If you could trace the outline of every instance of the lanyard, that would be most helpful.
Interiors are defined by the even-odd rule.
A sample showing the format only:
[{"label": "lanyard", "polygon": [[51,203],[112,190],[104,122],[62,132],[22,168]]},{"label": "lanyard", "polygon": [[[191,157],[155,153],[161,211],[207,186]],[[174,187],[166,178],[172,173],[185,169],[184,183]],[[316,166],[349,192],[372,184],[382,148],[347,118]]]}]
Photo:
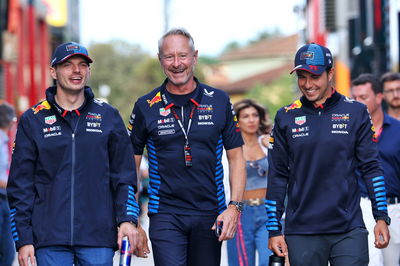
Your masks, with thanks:
[{"label": "lanyard", "polygon": [[186,167],[191,167],[192,165],[192,160],[191,149],[189,143],[188,135],[190,130],[193,118],[194,113],[197,108],[198,104],[195,100],[191,98],[190,100],[193,104],[189,117],[188,126],[186,130],[185,129],[181,119],[180,118],[173,107],[175,103],[172,103],[165,107],[165,109],[170,109],[173,115],[177,121],[184,135],[185,139],[184,151],[185,163]]}]

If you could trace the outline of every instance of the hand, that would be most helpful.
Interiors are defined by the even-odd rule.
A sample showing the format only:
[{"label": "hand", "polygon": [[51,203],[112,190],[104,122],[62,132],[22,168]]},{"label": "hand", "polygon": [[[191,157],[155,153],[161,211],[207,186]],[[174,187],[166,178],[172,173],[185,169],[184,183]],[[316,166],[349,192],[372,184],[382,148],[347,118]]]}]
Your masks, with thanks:
[{"label": "hand", "polygon": [[261,142],[264,147],[267,148],[269,147],[269,140],[270,136],[269,134],[265,134],[261,136]]},{"label": "hand", "polygon": [[18,261],[20,266],[29,266],[29,261],[31,265],[34,266],[36,265],[35,250],[33,245],[25,245],[21,247],[20,247],[18,251]]},{"label": "hand", "polygon": [[137,249],[135,250],[134,254],[138,257],[146,258],[149,256],[147,256],[150,252],[150,250],[148,246],[148,239],[146,234],[142,227],[139,225],[137,228],[139,232],[139,242],[140,240],[143,244],[142,245],[143,248],[141,250]]},{"label": "hand", "polygon": [[137,249],[141,250],[143,246],[143,242],[139,240],[139,232],[135,225],[129,222],[123,222],[122,224],[121,222],[118,232],[118,238],[117,242],[118,244],[118,248],[121,249],[122,239],[125,236],[127,236],[129,240],[130,244],[130,248],[129,253],[134,253],[134,250]]},{"label": "hand", "polygon": [[[217,217],[218,222],[219,221],[223,221],[223,225],[222,232],[218,239],[220,241],[228,240],[233,238],[237,229],[238,218],[240,213],[239,212],[236,208],[236,207],[232,205],[228,205],[228,208],[221,214]],[[211,229],[213,230],[217,230],[216,229],[215,223]]]},{"label": "hand", "polygon": [[281,235],[279,236],[277,236],[269,238],[268,244],[268,248],[272,251],[277,255],[281,257],[287,256],[288,254],[287,244],[286,243],[283,236]]},{"label": "hand", "polygon": [[385,248],[388,246],[390,238],[390,234],[388,228],[388,226],[385,221],[381,220],[378,220],[374,228],[375,242],[375,247],[380,249]]}]

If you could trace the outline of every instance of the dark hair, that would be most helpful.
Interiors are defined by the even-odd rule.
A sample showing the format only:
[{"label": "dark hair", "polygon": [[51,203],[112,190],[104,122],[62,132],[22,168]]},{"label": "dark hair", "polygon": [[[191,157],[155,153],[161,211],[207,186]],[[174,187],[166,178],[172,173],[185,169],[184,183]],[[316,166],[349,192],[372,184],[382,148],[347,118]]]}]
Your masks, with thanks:
[{"label": "dark hair", "polygon": [[326,71],[327,74],[329,74],[330,70],[331,72],[332,66],[328,66],[325,71]]},{"label": "dark hair", "polygon": [[240,101],[235,103],[233,107],[237,117],[239,121],[240,119],[240,113],[243,109],[251,107],[254,107],[257,111],[260,119],[260,123],[259,128],[257,132],[258,135],[268,134],[271,132],[272,124],[270,120],[268,115],[269,113],[267,108],[261,105],[255,101],[251,99],[244,99]]},{"label": "dark hair", "polygon": [[400,80],[400,73],[396,72],[388,72],[386,73],[381,76],[381,81],[383,85],[385,82],[392,81]]},{"label": "dark hair", "polygon": [[353,80],[352,81],[352,86],[362,85],[368,83],[372,84],[371,85],[372,91],[373,89],[374,94],[382,93],[383,91],[382,84],[378,77],[370,73],[363,73]]},{"label": "dark hair", "polygon": [[5,128],[9,126],[12,121],[14,121],[16,117],[15,110],[11,105],[4,101],[0,101],[0,128]]}]

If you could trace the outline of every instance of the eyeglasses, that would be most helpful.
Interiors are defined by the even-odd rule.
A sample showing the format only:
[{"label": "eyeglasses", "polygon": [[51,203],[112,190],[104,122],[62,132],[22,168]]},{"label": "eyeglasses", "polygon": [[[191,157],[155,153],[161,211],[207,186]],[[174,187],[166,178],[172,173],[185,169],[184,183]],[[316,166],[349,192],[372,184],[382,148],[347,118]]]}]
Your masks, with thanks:
[{"label": "eyeglasses", "polygon": [[388,94],[392,94],[393,96],[396,92],[396,94],[400,94],[400,88],[395,88],[397,89],[392,89],[383,91],[383,93]]},{"label": "eyeglasses", "polygon": [[249,161],[248,163],[250,167],[255,168],[253,169],[257,169],[257,172],[259,176],[266,176],[267,174],[267,169],[265,169],[256,161]]}]

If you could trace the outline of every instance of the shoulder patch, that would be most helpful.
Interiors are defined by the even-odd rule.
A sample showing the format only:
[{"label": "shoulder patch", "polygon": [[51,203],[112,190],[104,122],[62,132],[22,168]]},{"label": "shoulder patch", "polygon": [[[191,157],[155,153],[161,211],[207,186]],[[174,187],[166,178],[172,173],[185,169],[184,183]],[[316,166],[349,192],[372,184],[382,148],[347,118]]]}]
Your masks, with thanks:
[{"label": "shoulder patch", "polygon": [[206,91],[208,90],[204,88],[204,95],[208,96],[209,97],[213,97],[214,95],[214,91],[210,90],[211,91]]},{"label": "shoulder patch", "polygon": [[355,101],[355,100],[347,96],[346,95],[344,101],[350,103],[354,103]]},{"label": "shoulder patch", "polygon": [[42,110],[44,109],[48,110],[52,108],[51,107],[48,101],[46,100],[45,100],[41,102],[35,106],[31,108],[33,110],[34,114],[36,114]]},{"label": "shoulder patch", "polygon": [[288,106],[285,106],[284,108],[287,113],[290,110],[297,109],[301,108],[302,104],[300,100],[298,99]]},{"label": "shoulder patch", "polygon": [[99,105],[100,106],[104,105],[102,104],[105,103],[103,100],[97,98],[95,98],[94,97],[93,102]]},{"label": "shoulder patch", "polygon": [[147,100],[147,102],[151,108],[155,103],[157,103],[161,101],[161,95],[160,90],[151,100]]}]

